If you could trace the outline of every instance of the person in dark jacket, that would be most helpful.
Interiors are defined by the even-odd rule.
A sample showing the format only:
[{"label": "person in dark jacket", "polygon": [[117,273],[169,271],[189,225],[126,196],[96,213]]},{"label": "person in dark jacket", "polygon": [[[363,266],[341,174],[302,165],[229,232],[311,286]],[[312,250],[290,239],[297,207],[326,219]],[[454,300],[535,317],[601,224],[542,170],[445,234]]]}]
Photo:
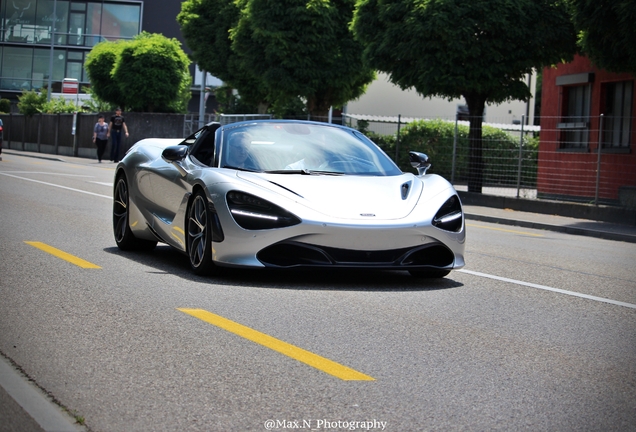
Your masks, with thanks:
[{"label": "person in dark jacket", "polygon": [[115,115],[111,117],[108,129],[108,134],[111,138],[111,151],[110,160],[114,162],[119,162],[119,152],[121,141],[122,129],[126,137],[130,136],[129,135],[127,127],[124,117],[122,115],[122,110],[118,107],[115,112]]}]

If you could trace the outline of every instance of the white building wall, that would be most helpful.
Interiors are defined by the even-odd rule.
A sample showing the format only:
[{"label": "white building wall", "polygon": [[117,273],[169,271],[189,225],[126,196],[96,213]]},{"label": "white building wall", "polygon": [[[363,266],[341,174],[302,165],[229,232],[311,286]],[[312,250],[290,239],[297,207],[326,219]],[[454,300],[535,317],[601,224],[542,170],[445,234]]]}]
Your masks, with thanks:
[{"label": "white building wall", "polygon": [[[435,118],[454,119],[458,105],[465,105],[465,101],[461,98],[450,101],[440,98],[424,98],[413,89],[402,90],[397,86],[389,82],[388,74],[378,73],[377,79],[369,85],[367,92],[355,101],[350,101],[345,108],[346,114],[358,114],[380,116],[396,116],[420,118]],[[534,110],[534,97],[528,102],[514,101],[497,105],[486,105],[485,121],[489,123],[511,123],[522,120],[522,116],[529,112],[527,124],[533,124]],[[536,80],[534,73],[531,77],[530,89],[534,92]]]}]

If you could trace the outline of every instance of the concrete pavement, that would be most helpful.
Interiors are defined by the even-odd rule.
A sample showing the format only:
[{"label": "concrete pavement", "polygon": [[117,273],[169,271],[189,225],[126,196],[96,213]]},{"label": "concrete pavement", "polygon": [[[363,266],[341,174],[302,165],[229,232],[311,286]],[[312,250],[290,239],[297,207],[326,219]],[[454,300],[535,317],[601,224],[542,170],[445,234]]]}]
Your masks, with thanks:
[{"label": "concrete pavement", "polygon": [[[460,192],[460,196],[464,205],[466,219],[498,224],[553,231],[626,242],[636,243],[636,224],[633,212],[627,211],[622,212],[612,208],[608,209],[564,203],[542,202],[538,200],[523,200],[479,195]],[[16,368],[6,359],[0,355],[0,431],[29,431],[34,430],[57,431],[87,430],[76,423],[72,417],[61,409],[40,389],[36,387]],[[105,168],[116,165],[110,161],[100,164],[94,159],[60,156],[12,150],[3,150],[4,162],[0,162],[0,170],[9,157],[29,157]],[[586,217],[572,217],[571,214],[579,214]]]}]

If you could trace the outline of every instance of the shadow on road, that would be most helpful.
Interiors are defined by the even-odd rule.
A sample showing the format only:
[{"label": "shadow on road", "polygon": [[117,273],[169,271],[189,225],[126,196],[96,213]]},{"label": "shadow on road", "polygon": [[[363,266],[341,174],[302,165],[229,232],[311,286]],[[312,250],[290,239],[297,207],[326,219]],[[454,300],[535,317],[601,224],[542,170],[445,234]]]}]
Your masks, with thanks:
[{"label": "shadow on road", "polygon": [[438,290],[462,287],[463,284],[454,280],[452,271],[446,278],[436,279],[422,279],[413,277],[406,271],[363,269],[285,269],[268,269],[219,268],[220,274],[208,277],[197,276],[191,271],[188,257],[168,246],[159,245],[151,252],[126,252],[114,247],[104,249],[105,252],[121,256],[157,270],[151,272],[171,274],[193,282],[220,285],[239,285],[257,288],[268,288],[302,290],[338,290],[361,291],[421,291]]}]

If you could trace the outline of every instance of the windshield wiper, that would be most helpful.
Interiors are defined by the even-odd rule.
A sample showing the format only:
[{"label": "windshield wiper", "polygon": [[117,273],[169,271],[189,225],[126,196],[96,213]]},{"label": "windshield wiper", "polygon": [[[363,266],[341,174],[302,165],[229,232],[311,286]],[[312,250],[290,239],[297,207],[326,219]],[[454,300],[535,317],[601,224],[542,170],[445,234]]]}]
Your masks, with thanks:
[{"label": "windshield wiper", "polygon": [[301,170],[277,170],[265,171],[265,173],[270,174],[291,174],[312,175],[342,175],[345,173],[339,172],[324,171],[316,170],[303,169]]},{"label": "windshield wiper", "polygon": [[345,173],[343,172],[328,171],[318,170],[310,170],[310,174],[328,175],[332,175],[336,176],[345,175]]},{"label": "windshield wiper", "polygon": [[246,168],[239,167],[228,165],[224,165],[222,168],[232,169],[237,170],[251,172],[262,172],[262,171]]},{"label": "windshield wiper", "polygon": [[265,171],[265,173],[270,174],[300,174],[307,175],[311,174],[309,170],[303,169],[300,170],[296,169],[289,169],[285,170],[273,170]]}]

